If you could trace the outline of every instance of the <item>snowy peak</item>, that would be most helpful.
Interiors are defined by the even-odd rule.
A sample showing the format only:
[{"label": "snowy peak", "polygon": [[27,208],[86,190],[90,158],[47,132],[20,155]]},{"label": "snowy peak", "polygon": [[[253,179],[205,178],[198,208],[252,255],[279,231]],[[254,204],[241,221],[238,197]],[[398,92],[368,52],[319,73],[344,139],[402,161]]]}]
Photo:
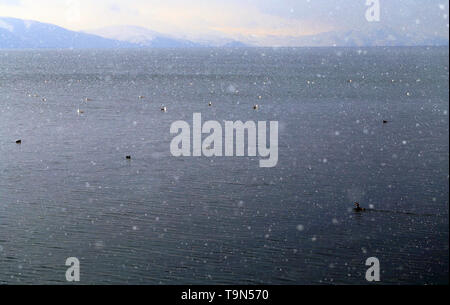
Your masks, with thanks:
[{"label": "snowy peak", "polygon": [[147,29],[142,27],[132,26],[112,26],[110,27],[106,27],[94,30],[85,31],[85,32],[106,38],[118,40],[122,41],[126,41],[138,44],[142,44],[148,41],[154,40],[158,36],[162,35],[158,33]]},{"label": "snowy peak", "polygon": [[178,39],[174,37],[156,32],[142,27],[134,26],[113,26],[87,31],[86,33],[94,34],[106,38],[136,44],[143,47],[168,47],[172,48],[181,47],[200,47],[201,45],[188,40]]}]

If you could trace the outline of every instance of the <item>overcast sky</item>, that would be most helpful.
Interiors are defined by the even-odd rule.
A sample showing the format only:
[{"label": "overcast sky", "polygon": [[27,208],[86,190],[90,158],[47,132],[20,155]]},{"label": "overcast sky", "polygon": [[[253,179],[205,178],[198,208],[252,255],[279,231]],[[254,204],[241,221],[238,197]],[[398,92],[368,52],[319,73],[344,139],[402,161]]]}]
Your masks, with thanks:
[{"label": "overcast sky", "polygon": [[[369,25],[365,18],[366,0],[220,0],[95,0],[0,0],[0,16],[35,20],[59,25],[74,30],[90,30],[112,25],[132,25],[141,26],[160,32],[173,34],[198,35],[217,33],[233,36],[244,35],[262,36],[266,35],[289,36],[299,36],[334,30],[358,29]],[[380,0],[381,8],[381,17],[380,24],[399,30],[413,31],[419,34],[432,34],[442,36],[448,36],[448,0]]]}]

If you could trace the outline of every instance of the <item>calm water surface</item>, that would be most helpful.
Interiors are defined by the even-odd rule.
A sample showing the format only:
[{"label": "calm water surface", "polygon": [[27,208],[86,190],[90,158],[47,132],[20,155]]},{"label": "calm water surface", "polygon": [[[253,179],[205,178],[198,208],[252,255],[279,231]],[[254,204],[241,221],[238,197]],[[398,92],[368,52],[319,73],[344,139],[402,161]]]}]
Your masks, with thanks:
[{"label": "calm water surface", "polygon": [[[81,284],[365,284],[366,258],[374,256],[380,259],[383,284],[448,284],[449,256],[449,99],[448,48],[416,48],[320,49],[214,49],[107,51],[0,51],[0,284],[32,283],[37,284],[65,283],[65,259],[74,256],[81,260]],[[279,162],[276,168],[259,168],[259,158],[175,158],[170,155],[170,124],[178,120],[192,121],[193,112],[201,112],[204,120],[279,121]],[[374,211],[357,214],[350,209],[355,200]],[[260,111],[253,111],[253,104],[261,104]],[[167,114],[160,111],[161,104],[168,107]]]}]

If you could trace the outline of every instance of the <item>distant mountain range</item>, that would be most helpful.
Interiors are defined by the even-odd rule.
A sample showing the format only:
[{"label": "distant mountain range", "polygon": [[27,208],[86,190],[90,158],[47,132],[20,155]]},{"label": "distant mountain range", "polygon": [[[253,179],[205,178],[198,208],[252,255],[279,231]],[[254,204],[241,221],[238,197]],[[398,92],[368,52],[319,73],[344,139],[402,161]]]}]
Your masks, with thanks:
[{"label": "distant mountain range", "polygon": [[447,46],[449,43],[449,39],[444,37],[434,36],[424,36],[413,33],[409,33],[399,32],[391,28],[378,26],[374,26],[364,29],[362,29],[338,32],[328,32],[310,36],[296,37],[291,39],[293,44],[300,46],[327,46],[350,47],[362,47],[385,46]]},{"label": "distant mountain range", "polygon": [[[240,41],[222,37],[204,39],[198,42],[184,39],[152,31],[145,28],[133,26],[115,26],[94,30],[79,32],[71,31],[58,26],[39,22],[12,18],[0,17],[0,49],[51,49],[118,48],[180,48],[203,47],[230,47],[234,48],[256,46],[276,46],[321,47],[329,46],[350,47],[379,46],[449,46],[449,37],[428,36],[411,33],[396,32],[395,30],[381,26],[374,26],[367,29],[321,33],[316,35],[295,37],[277,36],[271,36],[259,37],[259,41],[252,37],[241,36]],[[213,43],[214,40],[221,43]]]}]

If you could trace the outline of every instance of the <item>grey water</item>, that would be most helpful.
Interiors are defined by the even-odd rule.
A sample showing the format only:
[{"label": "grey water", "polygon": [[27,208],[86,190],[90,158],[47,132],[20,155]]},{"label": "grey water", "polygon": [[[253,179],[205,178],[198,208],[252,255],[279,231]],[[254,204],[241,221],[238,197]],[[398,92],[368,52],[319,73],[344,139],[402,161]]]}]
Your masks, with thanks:
[{"label": "grey water", "polygon": [[[376,257],[380,260],[381,284],[448,284],[449,254],[449,48],[423,48],[200,49],[21,51],[0,51],[0,284],[65,284],[66,258],[77,257],[81,265],[81,284],[366,284],[366,258]],[[170,152],[170,124],[181,119],[191,123],[193,113],[201,113],[203,120],[279,121],[279,162],[275,168],[259,168],[259,157],[173,157]],[[368,209],[364,214],[352,210],[355,200]],[[160,112],[161,106],[167,106],[167,113]]]}]

